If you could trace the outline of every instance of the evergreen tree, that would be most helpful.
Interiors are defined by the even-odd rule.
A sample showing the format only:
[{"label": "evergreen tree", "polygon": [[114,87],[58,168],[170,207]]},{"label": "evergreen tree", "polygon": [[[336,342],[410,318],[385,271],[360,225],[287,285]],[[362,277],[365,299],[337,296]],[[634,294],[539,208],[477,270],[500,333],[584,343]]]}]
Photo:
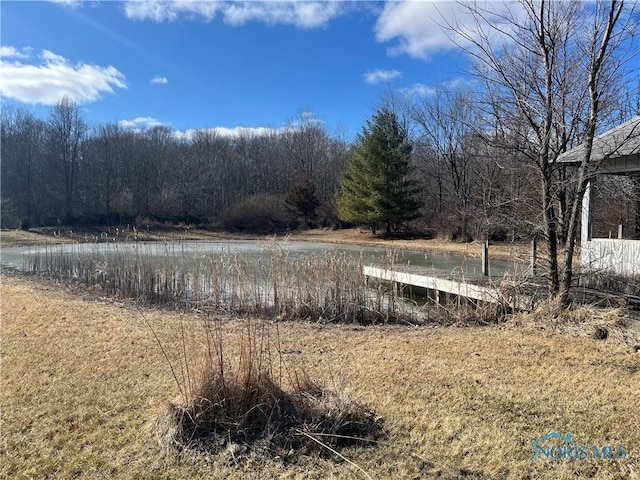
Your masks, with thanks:
[{"label": "evergreen tree", "polygon": [[367,121],[352,150],[347,168],[341,179],[341,184],[336,200],[339,215],[342,220],[354,223],[369,225],[375,235],[377,223],[383,223],[388,234],[401,224],[418,216],[419,202],[415,199],[418,190],[415,184],[410,178],[411,171],[410,160],[412,149],[406,130],[402,127],[394,113],[386,109],[381,109],[376,112],[372,119]]},{"label": "evergreen tree", "polygon": [[319,206],[319,200],[315,193],[316,189],[314,184],[309,177],[305,176],[297,183],[292,186],[286,197],[285,202],[289,210],[298,216],[302,216],[304,219],[305,227],[308,223],[308,221],[314,217],[316,208]]}]

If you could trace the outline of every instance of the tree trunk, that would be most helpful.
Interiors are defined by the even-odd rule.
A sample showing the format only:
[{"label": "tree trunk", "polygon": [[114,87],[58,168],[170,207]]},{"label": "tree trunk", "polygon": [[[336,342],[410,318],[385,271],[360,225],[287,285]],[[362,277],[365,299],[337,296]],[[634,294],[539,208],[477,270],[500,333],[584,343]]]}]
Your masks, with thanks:
[{"label": "tree trunk", "polygon": [[548,175],[542,180],[543,197],[543,204],[544,220],[549,253],[549,264],[548,271],[549,275],[548,282],[549,292],[553,297],[558,293],[560,285],[559,278],[558,259],[557,226],[555,212],[551,200],[550,186],[548,181]]}]

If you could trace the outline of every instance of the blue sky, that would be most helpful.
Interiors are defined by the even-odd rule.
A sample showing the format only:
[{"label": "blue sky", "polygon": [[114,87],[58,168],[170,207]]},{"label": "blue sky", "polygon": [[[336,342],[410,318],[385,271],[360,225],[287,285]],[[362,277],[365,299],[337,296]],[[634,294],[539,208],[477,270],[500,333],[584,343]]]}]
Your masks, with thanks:
[{"label": "blue sky", "polygon": [[372,114],[383,89],[391,88],[405,95],[428,95],[439,83],[458,81],[463,75],[466,60],[437,25],[459,13],[455,2],[398,1],[388,2],[295,1],[291,2],[261,1],[257,2],[225,1],[196,2],[176,1],[88,2],[61,1],[55,2],[4,1],[0,2],[2,59],[0,83],[3,103],[29,109],[45,118],[53,104],[65,93],[78,103],[85,118],[94,123],[118,122],[137,128],[161,123],[183,133],[191,129],[217,128],[229,133],[238,128],[281,128],[285,123],[310,113],[322,121],[329,132],[353,137]]}]

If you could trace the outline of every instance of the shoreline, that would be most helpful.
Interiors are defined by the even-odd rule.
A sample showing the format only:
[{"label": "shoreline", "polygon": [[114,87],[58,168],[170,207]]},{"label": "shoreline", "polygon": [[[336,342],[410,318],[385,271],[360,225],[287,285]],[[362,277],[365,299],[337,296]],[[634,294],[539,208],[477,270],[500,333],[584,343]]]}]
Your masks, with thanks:
[{"label": "shoreline", "polygon": [[[180,228],[165,230],[128,230],[117,227],[80,229],[76,230],[69,228],[34,229],[30,231],[14,230],[0,230],[0,248],[53,244],[116,241],[182,241],[186,240],[201,241],[242,240],[282,240],[323,243],[368,246],[441,253],[477,257],[481,255],[482,244],[477,242],[461,243],[438,239],[410,238],[412,239],[378,237],[357,228],[338,230],[319,229],[267,235],[249,234],[211,231],[202,229]],[[524,243],[494,242],[489,245],[490,256],[495,259],[528,262],[530,245]]]}]

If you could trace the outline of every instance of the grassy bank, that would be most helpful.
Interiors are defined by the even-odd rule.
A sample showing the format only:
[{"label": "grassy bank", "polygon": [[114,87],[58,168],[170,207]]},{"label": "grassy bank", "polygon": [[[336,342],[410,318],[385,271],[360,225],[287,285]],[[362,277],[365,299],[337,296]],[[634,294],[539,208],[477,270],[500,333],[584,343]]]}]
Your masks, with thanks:
[{"label": "grassy bank", "polygon": [[251,240],[265,238],[265,236],[237,234],[179,227],[153,230],[113,227],[84,227],[80,228],[66,227],[45,227],[41,228],[35,228],[28,231],[20,230],[0,230],[0,247],[13,247],[50,244],[71,243],[97,242],[136,241],[168,241],[191,240],[203,241],[212,240],[239,239]]},{"label": "grassy bank", "polygon": [[[477,243],[459,243],[436,239],[415,239],[387,238],[373,235],[369,232],[355,228],[353,229],[333,230],[321,229],[292,232],[288,234],[263,236],[235,233],[215,232],[192,228],[176,228],[168,230],[141,230],[137,231],[104,227],[81,230],[74,230],[70,228],[56,229],[51,228],[37,229],[27,232],[19,230],[0,230],[0,245],[6,247],[71,242],[98,241],[124,241],[207,240],[242,239],[282,239],[355,245],[379,246],[383,248],[404,249],[465,255],[479,257],[481,253],[481,245]],[[504,242],[490,244],[490,254],[492,258],[526,262],[529,258],[529,244]]]},{"label": "grassy bank", "polygon": [[[378,246],[385,248],[403,249],[480,257],[482,245],[477,242],[468,243],[458,242],[453,242],[437,238],[430,239],[414,238],[388,238],[373,235],[368,231],[356,228],[340,230],[329,230],[321,229],[295,232],[288,236],[291,240],[359,245]],[[525,262],[529,261],[530,247],[529,243],[492,242],[490,246],[490,257],[496,259]],[[543,254],[541,249],[538,254]]]},{"label": "grassy bank", "polygon": [[[640,478],[640,356],[611,334],[604,340],[558,333],[538,326],[542,318],[521,318],[506,325],[480,328],[405,327],[395,326],[363,327],[280,322],[279,341],[285,360],[305,367],[312,378],[372,409],[382,417],[387,438],[371,447],[355,446],[342,450],[342,454],[373,478]],[[312,453],[288,460],[254,454],[236,461],[231,454],[210,457],[165,455],[152,439],[149,427],[165,404],[179,395],[171,372],[139,310],[125,303],[79,295],[62,286],[3,274],[0,285],[2,306],[1,449],[0,471],[4,478],[198,478],[366,478],[363,472],[335,456]],[[616,460],[534,460],[532,440],[552,431],[571,432],[577,444],[626,446],[627,458]],[[201,317],[146,309],[144,313],[174,363],[182,357],[181,326],[197,325]],[[221,332],[234,346],[246,319],[221,319]]]}]

